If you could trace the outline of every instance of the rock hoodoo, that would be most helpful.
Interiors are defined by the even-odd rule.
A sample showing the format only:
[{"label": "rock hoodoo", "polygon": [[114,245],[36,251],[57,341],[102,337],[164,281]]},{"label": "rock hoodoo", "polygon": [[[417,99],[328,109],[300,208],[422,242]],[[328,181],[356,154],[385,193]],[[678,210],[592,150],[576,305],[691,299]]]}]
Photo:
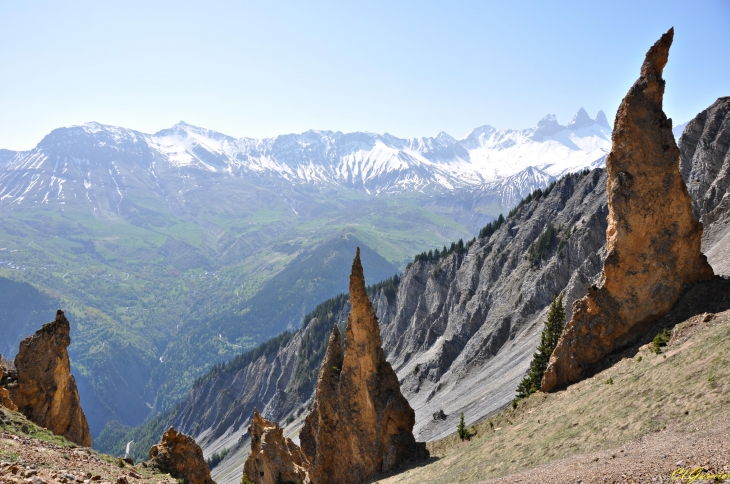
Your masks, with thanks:
[{"label": "rock hoodoo", "polygon": [[313,406],[300,434],[301,447],[310,464],[309,476],[314,483],[360,484],[377,473],[395,469],[405,461],[425,459],[428,455],[425,444],[416,442],[411,431],[415,423],[415,413],[402,395],[396,374],[386,360],[382,345],[378,320],[366,292],[363,270],[358,249],[352,266],[350,281],[351,311],[347,322],[344,356],[338,329],[334,327],[319,374]]},{"label": "rock hoodoo", "polygon": [[183,480],[185,484],[215,484],[210,475],[210,471],[199,446],[192,438],[182,433],[178,432],[171,426],[163,435],[160,443],[152,446],[149,452],[149,465],[163,473],[168,473],[173,477]]},{"label": "rock hoodoo", "polygon": [[[9,393],[7,389],[1,386],[0,387],[0,405],[11,410],[16,411],[18,410],[17,407],[12,400]],[[3,377],[3,368],[0,363],[0,382]],[[2,355],[0,355],[0,362],[2,362]]]},{"label": "rock hoodoo", "polygon": [[288,438],[283,437],[283,431],[278,424],[273,424],[261,416],[255,409],[252,422],[248,429],[251,440],[251,448],[249,456],[245,462],[243,471],[250,481],[256,484],[274,484],[281,482],[301,483],[306,484],[310,482],[307,473],[308,462],[301,449]]},{"label": "rock hoodoo", "polygon": [[19,346],[19,351],[14,360],[18,379],[16,387],[10,389],[11,397],[19,409],[28,419],[77,444],[88,447],[93,445],[87,421],[80,404],[80,400],[74,377],[70,374],[70,364],[67,348],[70,344],[70,325],[62,310],[58,310],[55,321],[46,324],[33,335],[22,340]]},{"label": "rock hoodoo", "polygon": [[666,63],[674,32],[671,28],[650,49],[642,66],[640,76],[623,100],[617,113],[612,138],[613,146],[606,162],[608,174],[608,203],[607,254],[604,264],[601,287],[590,287],[588,295],[573,304],[573,315],[552,355],[542,382],[542,390],[547,391],[578,381],[587,367],[609,354],[633,343],[650,324],[669,311],[687,286],[711,278],[713,272],[701,250],[702,225],[693,219],[692,202],[679,171],[679,151],[671,130],[672,126],[662,109],[665,82],[661,76]]}]

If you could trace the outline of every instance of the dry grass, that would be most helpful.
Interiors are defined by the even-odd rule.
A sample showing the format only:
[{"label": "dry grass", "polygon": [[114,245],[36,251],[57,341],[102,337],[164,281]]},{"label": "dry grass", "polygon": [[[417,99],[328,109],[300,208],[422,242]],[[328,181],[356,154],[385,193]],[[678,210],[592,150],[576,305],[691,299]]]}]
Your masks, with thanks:
[{"label": "dry grass", "polygon": [[426,464],[378,481],[384,483],[472,482],[506,475],[572,455],[602,450],[621,445],[640,436],[670,428],[680,430],[694,430],[694,424],[730,414],[730,310],[705,323],[700,315],[677,326],[667,347],[657,356],[643,346],[633,358],[626,358],[596,376],[553,394],[536,394],[524,401],[515,409],[509,408],[491,419],[494,428],[487,421],[476,425],[477,435],[468,442],[460,442],[456,434],[428,444],[432,459]]}]

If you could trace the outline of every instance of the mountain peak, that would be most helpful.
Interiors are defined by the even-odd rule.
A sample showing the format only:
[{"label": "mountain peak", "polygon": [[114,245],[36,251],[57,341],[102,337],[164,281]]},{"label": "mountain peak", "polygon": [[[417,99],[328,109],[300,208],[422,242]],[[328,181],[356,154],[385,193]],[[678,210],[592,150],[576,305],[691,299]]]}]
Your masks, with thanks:
[{"label": "mountain peak", "polygon": [[553,114],[548,114],[539,121],[537,127],[533,133],[533,137],[542,137],[551,136],[560,131],[566,128],[558,123],[556,116]]},{"label": "mountain peak", "polygon": [[610,125],[607,118],[606,117],[605,113],[601,110],[599,110],[594,121],[595,121],[595,123],[606,128],[611,129]]},{"label": "mountain peak", "polygon": [[574,116],[572,120],[567,127],[573,130],[578,129],[589,126],[594,123],[594,120],[590,118],[590,117],[582,106]]}]

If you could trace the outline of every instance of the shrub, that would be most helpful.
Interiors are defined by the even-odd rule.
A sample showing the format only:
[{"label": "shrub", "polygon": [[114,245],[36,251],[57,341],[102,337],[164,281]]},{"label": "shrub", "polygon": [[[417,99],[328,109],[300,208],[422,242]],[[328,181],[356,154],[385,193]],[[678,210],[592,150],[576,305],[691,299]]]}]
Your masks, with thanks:
[{"label": "shrub", "polygon": [[229,452],[229,449],[225,448],[220,451],[220,453],[216,452],[211,455],[207,460],[207,462],[209,469],[212,469],[218,465],[226,456]]},{"label": "shrub", "polygon": [[661,348],[666,346],[671,336],[671,332],[670,332],[665,328],[662,332],[656,335],[653,340],[651,350],[657,355],[661,353]]},{"label": "shrub", "polygon": [[240,484],[254,484],[247,475],[247,474],[244,473]]},{"label": "shrub", "polygon": [[457,427],[457,433],[461,441],[468,440],[476,433],[474,428],[470,429],[465,425],[464,416],[463,411],[460,416],[460,421]]}]

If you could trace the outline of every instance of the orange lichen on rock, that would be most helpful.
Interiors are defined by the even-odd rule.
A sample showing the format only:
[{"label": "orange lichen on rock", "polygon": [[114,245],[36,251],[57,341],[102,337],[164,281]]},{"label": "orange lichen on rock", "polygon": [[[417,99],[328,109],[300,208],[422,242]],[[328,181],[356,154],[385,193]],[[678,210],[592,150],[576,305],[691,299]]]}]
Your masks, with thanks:
[{"label": "orange lichen on rock", "polygon": [[201,449],[194,439],[170,427],[163,435],[160,443],[152,446],[149,452],[149,466],[164,473],[168,473],[173,477],[183,480],[185,484],[215,484],[210,475],[210,471]]},{"label": "orange lichen on rock", "polygon": [[427,458],[428,454],[424,444],[415,442],[412,432],[415,422],[415,413],[401,392],[396,374],[385,358],[376,314],[366,292],[363,270],[358,247],[350,278],[350,293],[351,311],[347,322],[344,356],[338,329],[334,328],[318,378],[314,403],[300,434],[301,447],[310,464],[309,476],[314,483],[358,484],[366,481],[377,473],[389,471],[408,461]]},{"label": "orange lichen on rock", "polygon": [[58,310],[55,321],[46,324],[33,335],[22,340],[14,362],[17,372],[17,386],[10,389],[11,398],[21,412],[31,421],[82,446],[91,447],[92,441],[87,421],[81,406],[79,396],[74,377],[70,374],[70,364],[67,348],[70,344],[70,325],[62,310]]},{"label": "orange lichen on rock", "polygon": [[275,484],[279,482],[299,482],[306,484],[310,482],[306,470],[308,463],[300,448],[289,439],[283,436],[283,431],[278,424],[274,424],[262,417],[255,408],[252,422],[248,429],[251,440],[251,451],[244,465],[243,472],[253,484]]},{"label": "orange lichen on rock", "polygon": [[552,355],[542,382],[542,390],[547,391],[578,381],[587,367],[609,354],[633,343],[650,325],[673,307],[687,286],[712,278],[713,272],[701,250],[702,225],[693,218],[691,199],[679,171],[679,152],[672,131],[672,124],[662,109],[665,82],[661,76],[666,63],[674,32],[671,28],[647,53],[639,78],[623,100],[617,113],[612,139],[613,145],[606,162],[608,174],[608,203],[607,254],[604,264],[601,286],[589,289],[588,295],[574,303],[573,315]]}]

